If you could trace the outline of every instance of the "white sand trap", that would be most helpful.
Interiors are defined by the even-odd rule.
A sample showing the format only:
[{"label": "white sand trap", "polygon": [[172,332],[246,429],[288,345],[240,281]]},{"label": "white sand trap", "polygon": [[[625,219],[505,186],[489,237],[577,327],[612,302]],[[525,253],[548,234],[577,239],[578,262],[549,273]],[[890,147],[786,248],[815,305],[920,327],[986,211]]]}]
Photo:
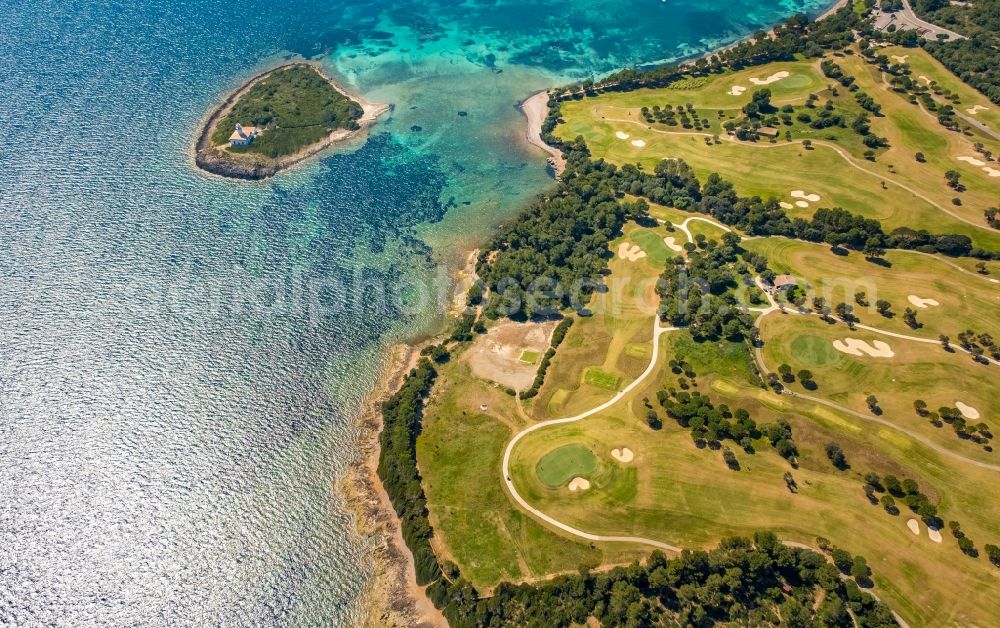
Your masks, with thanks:
[{"label": "white sand trap", "polygon": [[667,247],[676,252],[680,252],[684,250],[682,246],[678,245],[674,237],[668,237],[670,236],[664,238],[664,242]]},{"label": "white sand trap", "polygon": [[931,84],[931,80],[927,77],[923,75],[918,76],[918,79],[924,81],[926,85],[927,84]]},{"label": "white sand trap", "polygon": [[971,108],[966,109],[967,113],[971,115],[976,115],[978,112],[988,110],[988,107],[981,105],[976,105]]},{"label": "white sand trap", "polygon": [[647,143],[643,140],[639,139],[640,140],[632,140],[631,143],[634,147],[640,148],[644,147]]},{"label": "white sand trap", "polygon": [[728,94],[734,96],[740,96],[745,92],[747,88],[743,86],[735,85],[729,90]]},{"label": "white sand trap", "polygon": [[578,490],[586,490],[590,488],[590,484],[588,480],[580,477],[574,477],[570,482],[568,486],[569,490],[574,492]]},{"label": "white sand trap", "polygon": [[821,200],[820,196],[816,194],[807,194],[801,190],[794,190],[789,193],[794,198],[798,198],[806,200],[812,202],[817,202]]},{"label": "white sand trap", "polygon": [[931,540],[936,543],[941,543],[943,539],[941,534],[939,530],[935,528],[928,526],[928,535]]},{"label": "white sand trap", "polygon": [[955,406],[965,418],[973,420],[979,419],[981,415],[977,409],[960,401],[955,401]]},{"label": "white sand trap", "polygon": [[780,203],[779,201],[779,206],[784,209],[792,209],[793,205],[792,204],[787,202],[781,201]]},{"label": "white sand trap", "polygon": [[906,55],[892,55],[891,58],[898,63],[905,63],[909,56],[908,54]]},{"label": "white sand trap", "polygon": [[1000,170],[995,169],[991,167],[987,166],[988,167],[983,167],[983,171],[987,173],[991,177],[1000,177]]},{"label": "white sand trap", "polygon": [[753,78],[748,79],[756,85],[767,85],[780,80],[786,78],[790,76],[790,72],[786,71],[780,71],[771,75],[765,79]]},{"label": "white sand trap", "polygon": [[638,246],[629,244],[628,242],[622,242],[619,247],[617,253],[619,258],[628,260],[633,262],[646,257],[646,253]]},{"label": "white sand trap", "polygon": [[844,353],[857,356],[863,356],[865,353],[871,357],[892,357],[895,355],[888,344],[879,340],[874,340],[870,345],[868,342],[852,338],[847,338],[844,340],[835,340],[831,343],[835,349]]},{"label": "white sand trap", "polygon": [[623,140],[626,140],[630,138],[629,134],[619,131],[618,130],[615,134],[616,138]]},{"label": "white sand trap", "polygon": [[634,453],[628,448],[622,448],[620,449],[616,448],[611,451],[611,455],[620,462],[626,463],[631,461],[634,457]]},{"label": "white sand trap", "polygon": [[795,202],[795,205],[801,208],[807,208],[809,205],[809,203],[805,201],[800,200]]},{"label": "white sand trap", "polygon": [[918,308],[926,309],[929,306],[936,306],[941,305],[936,300],[928,298],[921,298],[915,295],[910,294],[912,295],[908,295],[908,301],[913,305]]},{"label": "white sand trap", "polygon": [[961,156],[956,158],[960,161],[966,162],[974,166],[983,166],[987,163],[975,157],[967,156]]},{"label": "white sand trap", "polygon": [[920,532],[919,523],[916,519],[910,518],[906,523],[907,526],[912,533],[919,536]]}]

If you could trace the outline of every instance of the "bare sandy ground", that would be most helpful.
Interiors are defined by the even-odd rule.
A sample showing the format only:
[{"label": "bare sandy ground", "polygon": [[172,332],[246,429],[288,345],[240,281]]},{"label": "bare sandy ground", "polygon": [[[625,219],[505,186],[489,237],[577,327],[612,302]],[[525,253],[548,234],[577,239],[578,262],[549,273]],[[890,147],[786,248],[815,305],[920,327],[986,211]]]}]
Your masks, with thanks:
[{"label": "bare sandy ground", "polygon": [[537,369],[537,364],[527,364],[520,359],[525,349],[543,354],[548,349],[551,333],[558,322],[554,321],[542,323],[520,323],[508,321],[495,326],[485,334],[477,337],[473,345],[462,358],[468,363],[473,374],[479,377],[519,391],[529,388],[534,379]]},{"label": "bare sandy ground", "polygon": [[682,246],[677,244],[674,237],[669,236],[664,238],[664,242],[666,246],[675,252],[681,252],[684,250]]},{"label": "bare sandy ground", "polygon": [[936,306],[940,305],[939,302],[934,299],[928,298],[921,298],[915,295],[910,294],[912,295],[908,295],[908,301],[914,306],[918,308],[925,309],[929,306]]},{"label": "bare sandy ground", "polygon": [[771,75],[764,79],[760,79],[755,77],[750,78],[749,80],[756,85],[761,86],[770,84],[790,76],[790,72],[786,71],[780,71]]},{"label": "bare sandy ground", "polygon": [[559,150],[545,143],[541,137],[542,125],[548,113],[548,93],[544,91],[533,95],[520,104],[520,108],[527,118],[528,123],[525,135],[525,139],[532,145],[537,147],[549,154],[549,161],[553,168],[558,179],[566,167],[566,161]]},{"label": "bare sandy ground", "polygon": [[970,164],[974,166],[980,167],[986,165],[986,162],[974,157],[968,156],[961,156],[956,159]]},{"label": "bare sandy ground", "polygon": [[834,340],[832,343],[835,349],[844,353],[857,356],[862,356],[866,354],[872,357],[893,357],[895,354],[887,343],[879,340],[874,340],[870,345],[868,342],[853,338],[847,338],[844,340]]},{"label": "bare sandy ground", "polygon": [[621,242],[617,251],[617,256],[622,259],[626,259],[633,262],[646,257],[646,253],[639,246],[633,245],[627,242]]},{"label": "bare sandy ground", "polygon": [[974,420],[979,419],[981,415],[977,409],[961,401],[955,401],[955,406],[966,419]]},{"label": "bare sandy ground", "polygon": [[634,459],[634,454],[632,450],[628,448],[616,448],[611,451],[611,456],[620,462],[625,463],[629,462]]},{"label": "bare sandy ground", "polygon": [[578,477],[574,477],[570,482],[568,486],[569,490],[574,492],[580,490],[586,490],[590,488],[590,484],[588,480],[584,478]]}]

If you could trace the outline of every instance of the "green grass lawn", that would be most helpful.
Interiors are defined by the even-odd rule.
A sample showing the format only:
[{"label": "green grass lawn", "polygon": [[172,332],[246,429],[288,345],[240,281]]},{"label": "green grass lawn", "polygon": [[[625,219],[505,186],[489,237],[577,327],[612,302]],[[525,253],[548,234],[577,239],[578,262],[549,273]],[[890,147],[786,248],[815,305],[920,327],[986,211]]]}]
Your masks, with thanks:
[{"label": "green grass lawn", "polygon": [[237,123],[247,126],[257,126],[262,131],[248,147],[226,147],[230,152],[257,154],[272,158],[293,154],[325,137],[334,129],[355,129],[362,112],[361,106],[339,92],[309,64],[299,64],[278,70],[253,85],[218,123],[212,137],[213,145],[226,144]]},{"label": "green grass lawn", "polygon": [[579,476],[586,478],[597,469],[597,460],[592,451],[583,445],[573,443],[562,446],[549,452],[538,461],[535,471],[539,479],[548,486],[554,488],[564,487],[571,478]]},{"label": "green grass lawn", "polygon": [[588,384],[609,390],[617,391],[621,380],[620,377],[612,373],[609,373],[595,367],[591,367],[586,370],[584,377],[584,382]]},{"label": "green grass lawn", "polygon": [[632,231],[629,235],[630,239],[645,252],[650,262],[658,266],[663,267],[668,259],[676,254],[666,246],[663,239],[666,235],[665,231],[661,229],[655,230],[639,228]]},{"label": "green grass lawn", "polygon": [[530,350],[525,350],[521,353],[520,360],[527,364],[535,364],[538,360],[539,356],[539,352]]},{"label": "green grass lawn", "polygon": [[[907,251],[889,251],[885,258],[889,265],[872,264],[856,253],[843,256],[831,253],[828,246],[780,238],[746,240],[741,246],[766,256],[771,268],[778,273],[790,273],[803,279],[809,296],[816,294],[825,298],[829,308],[842,301],[852,305],[861,323],[889,331],[933,339],[942,334],[954,337],[960,331],[970,328],[1000,337],[1000,319],[996,316],[1000,303],[1000,290],[984,276],[969,276],[954,269],[947,258],[923,255]],[[913,308],[922,327],[912,330],[901,318],[906,307]],[[896,315],[890,319],[880,315],[873,306],[879,299],[888,301]],[[936,300],[940,305],[921,308],[913,307],[908,299],[910,295]],[[861,306],[854,301],[854,294],[864,291],[869,305]]]},{"label": "green grass lawn", "polygon": [[[705,142],[718,129],[720,108],[725,119],[734,114],[736,104],[707,106],[729,97],[721,87],[733,84],[728,75],[716,77],[702,88],[683,90],[639,90],[623,94],[613,93],[562,103],[563,123],[556,127],[555,134],[568,140],[582,135],[594,155],[619,164],[636,163],[650,171],[664,158],[683,159],[702,180],[714,171],[733,182],[739,194],[775,198],[792,206],[785,210],[791,217],[809,217],[820,207],[840,207],[863,216],[880,220],[887,231],[899,227],[968,235],[978,247],[1000,251],[1000,233],[987,226],[981,213],[1000,195],[1000,181],[956,158],[974,154],[970,139],[947,130],[898,95],[888,91],[868,65],[855,55],[837,60],[883,108],[884,116],[871,119],[873,132],[889,139],[891,146],[873,163],[862,158],[865,148],[854,130],[835,128],[806,132],[793,126],[793,139],[813,139],[813,150],[782,138],[775,142]],[[686,102],[694,103],[700,115],[711,110],[709,131],[646,123],[639,109],[656,101]],[[810,92],[808,87],[780,87],[788,78],[767,86],[774,92],[774,105],[791,104],[800,107]],[[802,75],[816,75],[821,104],[826,100],[826,81],[812,65],[801,63],[797,65],[775,64],[753,69],[754,74],[766,74],[789,66]],[[945,184],[944,173],[951,168],[961,171],[969,189],[959,195]],[[833,100],[851,116],[856,110],[852,94],[841,88]],[[794,189],[820,195],[820,200],[801,207],[790,194]],[[920,150],[928,157],[926,163],[918,164],[913,156]],[[960,195],[963,204],[954,206],[952,199]],[[836,146],[847,153],[848,159],[837,153]],[[646,143],[641,147],[631,144],[638,139]],[[619,139],[618,132],[628,134],[628,139]]]}]

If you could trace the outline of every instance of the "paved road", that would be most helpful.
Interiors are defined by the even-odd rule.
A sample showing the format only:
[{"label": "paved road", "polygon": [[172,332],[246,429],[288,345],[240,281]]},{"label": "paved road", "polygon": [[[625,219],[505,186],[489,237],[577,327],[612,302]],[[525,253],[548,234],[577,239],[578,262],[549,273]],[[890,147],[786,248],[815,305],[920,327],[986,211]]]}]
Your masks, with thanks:
[{"label": "paved road", "polygon": [[879,30],[886,30],[890,25],[895,24],[898,30],[917,30],[926,40],[937,41],[939,35],[944,35],[947,41],[959,39],[965,39],[965,37],[953,31],[925,21],[918,17],[913,10],[908,0],[903,0],[903,6],[901,10],[889,13],[876,9],[874,13],[874,27]]},{"label": "paved road", "polygon": [[510,494],[523,509],[535,517],[551,525],[572,535],[592,541],[611,542],[625,542],[651,546],[673,552],[680,552],[682,548],[659,541],[640,537],[599,535],[586,532],[563,523],[530,505],[518,492],[512,480],[509,469],[511,453],[519,440],[528,434],[548,426],[576,422],[603,411],[618,403],[626,394],[645,381],[656,369],[659,352],[659,338],[663,333],[678,329],[673,327],[661,327],[659,317],[654,317],[652,348],[652,355],[648,366],[642,374],[608,401],[592,409],[571,417],[545,421],[528,427],[514,436],[505,449],[502,464],[502,470],[504,482]]}]

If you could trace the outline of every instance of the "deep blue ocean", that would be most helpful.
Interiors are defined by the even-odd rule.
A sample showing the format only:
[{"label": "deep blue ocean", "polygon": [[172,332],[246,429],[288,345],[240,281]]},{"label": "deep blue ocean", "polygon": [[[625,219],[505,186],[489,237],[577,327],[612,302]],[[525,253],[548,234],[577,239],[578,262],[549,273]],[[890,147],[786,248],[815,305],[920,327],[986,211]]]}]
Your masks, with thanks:
[{"label": "deep blue ocean", "polygon": [[[448,298],[448,277],[463,251],[551,183],[542,154],[524,145],[517,102],[535,90],[631,65],[697,54],[803,11],[816,14],[825,0],[583,0],[265,1],[177,0],[4,0],[0,5],[0,624],[32,626],[311,626],[352,624],[365,612],[359,601],[372,570],[365,539],[358,538],[334,484],[356,457],[355,415],[377,379],[388,343],[433,329]],[[243,183],[207,176],[193,167],[192,147],[202,117],[246,78],[292,54],[316,58],[353,88],[396,107],[366,138],[264,183]]]}]

